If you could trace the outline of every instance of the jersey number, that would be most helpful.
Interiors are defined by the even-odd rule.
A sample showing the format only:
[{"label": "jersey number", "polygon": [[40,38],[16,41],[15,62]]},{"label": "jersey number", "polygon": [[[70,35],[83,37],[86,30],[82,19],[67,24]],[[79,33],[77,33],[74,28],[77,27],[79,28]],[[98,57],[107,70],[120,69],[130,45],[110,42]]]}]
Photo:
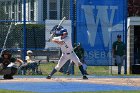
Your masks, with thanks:
[{"label": "jersey number", "polygon": [[65,45],[66,48],[69,48],[67,47],[69,46]]}]

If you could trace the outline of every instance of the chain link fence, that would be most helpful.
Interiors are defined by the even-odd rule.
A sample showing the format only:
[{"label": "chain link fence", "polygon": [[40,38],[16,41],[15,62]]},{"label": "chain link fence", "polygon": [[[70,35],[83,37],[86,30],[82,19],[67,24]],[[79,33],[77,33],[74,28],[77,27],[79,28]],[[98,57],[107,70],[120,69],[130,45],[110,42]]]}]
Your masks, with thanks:
[{"label": "chain link fence", "polygon": [[[48,20],[56,20],[56,21],[60,20],[64,17],[66,17],[66,20],[71,20],[71,24],[69,26],[73,28],[71,28],[72,32],[73,42],[76,42],[76,32],[76,20],[78,19],[77,14],[78,10],[76,4],[77,0],[0,0],[0,49],[1,51],[5,49],[11,50],[13,55],[13,57],[20,57],[24,62],[26,54],[26,51],[31,50],[33,51],[33,54],[32,54],[35,58],[37,62],[39,62],[37,70],[41,71],[44,74],[46,74],[52,70],[59,58],[61,54],[60,49],[60,47],[52,47],[46,48],[46,39],[50,35],[46,35],[46,32],[50,32],[48,31],[49,25],[45,23]],[[104,74],[102,73],[109,74],[109,69],[107,66],[103,67],[102,65],[102,67],[98,69],[90,67],[89,66],[89,70],[90,74],[99,73]],[[52,23],[53,26],[57,25],[54,23],[55,24]],[[29,73],[27,74],[30,74],[30,70]]]},{"label": "chain link fence", "polygon": [[[45,23],[46,20],[60,20],[65,16],[68,21],[70,18],[70,0],[0,0],[0,46],[1,54],[4,49],[10,50],[13,55],[13,57],[20,57],[24,62],[26,54],[26,51],[30,50],[34,53],[31,55],[33,55],[38,63],[39,61],[42,63],[41,65],[48,62],[57,62],[61,54],[60,49],[59,47],[54,47],[52,48],[50,47],[46,49],[45,47],[46,39],[44,39],[49,37],[46,37],[46,31],[47,27]],[[57,24],[51,24],[54,26]]]}]

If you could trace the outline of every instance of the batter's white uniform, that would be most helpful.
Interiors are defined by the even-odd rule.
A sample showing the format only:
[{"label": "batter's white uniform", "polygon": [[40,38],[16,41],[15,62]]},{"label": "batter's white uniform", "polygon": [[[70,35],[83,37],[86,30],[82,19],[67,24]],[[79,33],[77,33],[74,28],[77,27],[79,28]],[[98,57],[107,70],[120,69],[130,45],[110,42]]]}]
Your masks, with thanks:
[{"label": "batter's white uniform", "polygon": [[[74,62],[76,66],[79,66],[83,64],[80,62],[80,60],[73,50],[72,43],[71,42],[71,38],[68,36],[67,36],[63,39],[62,40],[60,36],[59,39],[57,37],[56,39],[60,41],[63,41],[63,45],[60,45],[62,53],[62,54],[59,61],[58,62],[58,63],[55,68],[58,72],[60,69],[69,59]],[[55,39],[54,37],[53,39]]]}]

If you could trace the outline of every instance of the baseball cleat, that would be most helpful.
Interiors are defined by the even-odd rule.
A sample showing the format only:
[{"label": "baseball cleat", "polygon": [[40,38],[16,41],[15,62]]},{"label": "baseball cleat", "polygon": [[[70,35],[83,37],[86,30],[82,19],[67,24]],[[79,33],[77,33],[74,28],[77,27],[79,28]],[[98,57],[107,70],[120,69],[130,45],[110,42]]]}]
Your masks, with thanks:
[{"label": "baseball cleat", "polygon": [[51,79],[51,76],[50,75],[45,78],[47,79]]},{"label": "baseball cleat", "polygon": [[88,79],[87,76],[83,76],[83,79]]},{"label": "baseball cleat", "polygon": [[13,76],[9,75],[4,75],[3,78],[6,79],[13,79]]}]

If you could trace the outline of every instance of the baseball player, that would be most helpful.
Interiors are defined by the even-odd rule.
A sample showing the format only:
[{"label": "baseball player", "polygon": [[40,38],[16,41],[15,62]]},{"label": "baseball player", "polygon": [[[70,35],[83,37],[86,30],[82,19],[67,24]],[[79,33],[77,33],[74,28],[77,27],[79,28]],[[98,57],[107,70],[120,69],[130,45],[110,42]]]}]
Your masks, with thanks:
[{"label": "baseball player", "polygon": [[[84,60],[84,47],[83,49],[80,43],[76,44],[74,44],[74,51],[80,60],[83,64],[83,68],[86,75],[88,75],[87,71],[85,70],[87,70],[87,66],[85,61]],[[72,61],[71,61],[66,72],[68,76],[70,73],[70,68],[73,63]]]},{"label": "baseball player", "polygon": [[123,62],[125,55],[125,46],[124,42],[121,41],[121,35],[117,35],[117,41],[113,42],[112,50],[113,54],[114,59],[115,58],[118,68],[118,74],[121,74],[121,68],[123,64]]},{"label": "baseball player", "polygon": [[2,53],[1,57],[0,58],[0,64],[2,67],[1,66],[2,70],[1,68],[0,73],[1,74],[5,75],[2,77],[5,79],[13,79],[13,75],[15,75],[17,71],[17,69],[14,64],[16,60],[16,59],[12,57],[12,55],[8,50],[4,50]]},{"label": "baseball player", "polygon": [[32,54],[34,53],[30,50],[28,50],[27,53],[26,59],[25,59],[28,65],[27,64],[29,71],[31,69],[32,70],[32,74],[35,74],[37,66],[37,61],[36,63],[35,58]]},{"label": "baseball player", "polygon": [[83,79],[88,79],[84,72],[84,70],[81,62],[80,61],[80,60],[77,56],[73,50],[72,43],[71,44],[71,39],[68,35],[68,33],[66,29],[62,28],[60,31],[61,36],[56,38],[54,38],[56,37],[52,38],[51,42],[53,42],[60,45],[62,53],[62,54],[59,61],[58,62],[58,63],[52,71],[46,78],[49,79],[51,79],[52,75],[58,71],[59,71],[62,66],[69,60],[71,60],[77,65],[75,66],[79,66],[79,68],[83,76]]}]

